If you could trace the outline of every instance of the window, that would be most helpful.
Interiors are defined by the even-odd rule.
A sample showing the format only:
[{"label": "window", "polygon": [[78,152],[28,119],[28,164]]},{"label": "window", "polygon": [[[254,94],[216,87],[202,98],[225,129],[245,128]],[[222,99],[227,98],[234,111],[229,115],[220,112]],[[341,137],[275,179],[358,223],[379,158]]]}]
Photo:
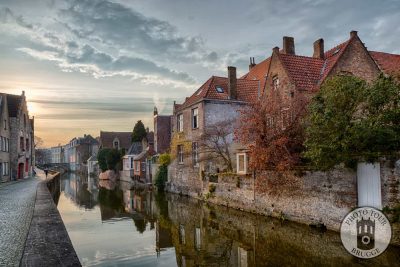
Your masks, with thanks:
[{"label": "window", "polygon": [[146,162],[143,162],[142,165],[142,171],[145,172],[146,170]]},{"label": "window", "polygon": [[246,153],[238,153],[237,156],[237,173],[240,174],[246,174],[247,172],[247,157]]},{"label": "window", "polygon": [[181,244],[185,245],[185,230],[184,225],[180,224],[179,229],[179,240]]},{"label": "window", "polygon": [[114,149],[119,149],[119,141],[114,141]]},{"label": "window", "polygon": [[198,108],[194,108],[196,109],[192,109],[192,128],[194,129],[198,128]]},{"label": "window", "polygon": [[26,151],[29,151],[29,140],[27,137],[26,142]]},{"label": "window", "polygon": [[135,171],[139,172],[140,170],[140,161],[136,161],[135,164]]},{"label": "window", "polygon": [[10,139],[6,138],[6,151],[9,152],[10,151],[9,148],[9,143]]},{"label": "window", "polygon": [[281,113],[282,121],[282,129],[284,129],[289,125],[290,121],[290,117],[289,113],[290,114],[288,109],[283,109]]},{"label": "window", "polygon": [[179,114],[177,117],[177,128],[178,132],[182,132],[183,130],[183,114]]},{"label": "window", "polygon": [[24,137],[20,137],[20,150],[23,151],[24,151],[25,146],[24,145]]},{"label": "window", "polygon": [[274,90],[278,90],[279,88],[279,79],[277,75],[273,77],[272,82],[272,86]]},{"label": "window", "polygon": [[195,230],[195,246],[196,250],[200,250],[201,248],[201,229],[198,227],[196,227]]},{"label": "window", "polygon": [[197,142],[193,142],[192,145],[192,156],[193,164],[194,166],[198,166],[199,157],[198,144]]},{"label": "window", "polygon": [[1,137],[0,140],[0,147],[1,151],[5,151],[3,143],[4,143],[3,140],[5,138]]},{"label": "window", "polygon": [[2,165],[2,175],[5,176],[9,175],[9,163],[7,162],[3,162]]},{"label": "window", "polygon": [[7,130],[7,120],[5,118],[4,123],[4,130]]},{"label": "window", "polygon": [[223,93],[224,91],[224,89],[220,86],[216,86],[216,91],[219,93]]},{"label": "window", "polygon": [[131,157],[130,160],[131,160],[130,163],[130,168],[133,169],[134,165],[133,167],[134,163],[133,157]]},{"label": "window", "polygon": [[178,156],[177,154],[178,159],[178,163],[183,163],[184,156],[183,151],[183,145],[178,145],[177,150]]}]

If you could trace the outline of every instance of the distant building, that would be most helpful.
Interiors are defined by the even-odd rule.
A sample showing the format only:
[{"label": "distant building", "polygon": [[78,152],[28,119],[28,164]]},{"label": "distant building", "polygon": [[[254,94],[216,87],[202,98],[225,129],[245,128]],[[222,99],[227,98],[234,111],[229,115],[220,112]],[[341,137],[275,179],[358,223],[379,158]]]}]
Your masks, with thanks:
[{"label": "distant building", "polygon": [[122,159],[123,161],[123,171],[124,171],[128,172],[130,177],[133,177],[134,163],[134,158],[141,153],[143,149],[142,142],[133,142],[131,146],[127,152],[123,157]]},{"label": "distant building", "polygon": [[154,118],[154,147],[155,151],[157,154],[161,154],[166,152],[169,151],[171,139],[171,123],[172,115],[159,115],[158,112],[157,107],[154,107],[154,114],[153,112]]},{"label": "distant building", "polygon": [[98,159],[97,161],[97,156],[93,155],[87,160],[88,173],[89,175],[93,175],[98,174],[99,170]]},{"label": "distant building", "polygon": [[88,159],[92,156],[97,156],[99,148],[99,144],[97,140],[90,135],[85,135],[82,137],[73,138],[67,145],[67,153],[64,153],[64,156],[67,156],[69,160],[68,161],[71,170],[76,171],[80,170],[82,171],[86,171],[86,167],[82,166],[87,164]]},{"label": "distant building", "polygon": [[124,149],[122,150],[128,151],[132,143],[132,132],[111,132],[101,131],[100,133],[100,137],[99,141],[100,149],[103,148],[117,149],[119,150]]},{"label": "distant building", "polygon": [[51,153],[51,162],[49,163],[56,164],[63,163],[63,153],[64,155],[63,147],[60,145],[53,147],[50,149]]}]

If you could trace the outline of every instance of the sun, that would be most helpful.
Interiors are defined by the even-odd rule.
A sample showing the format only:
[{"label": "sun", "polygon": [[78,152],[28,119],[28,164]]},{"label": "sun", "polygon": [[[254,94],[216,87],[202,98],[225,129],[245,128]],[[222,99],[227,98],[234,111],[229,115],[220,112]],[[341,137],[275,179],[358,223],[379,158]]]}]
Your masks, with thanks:
[{"label": "sun", "polygon": [[38,114],[37,113],[39,109],[38,105],[36,104],[38,103],[31,102],[27,102],[27,106],[29,113],[30,116],[34,116]]}]

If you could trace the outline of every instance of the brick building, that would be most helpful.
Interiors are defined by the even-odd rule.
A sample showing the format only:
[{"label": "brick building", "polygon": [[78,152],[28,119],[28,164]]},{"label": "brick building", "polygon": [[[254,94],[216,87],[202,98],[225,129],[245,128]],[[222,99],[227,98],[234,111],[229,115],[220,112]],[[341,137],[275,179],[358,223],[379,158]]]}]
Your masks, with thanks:
[{"label": "brick building", "polygon": [[228,77],[221,77],[213,76],[206,81],[193,95],[189,97],[181,104],[174,104],[172,122],[172,133],[178,144],[176,148],[170,148],[177,151],[177,155],[172,155],[177,158],[169,165],[169,183],[172,191],[177,191],[191,193],[197,193],[201,191],[202,185],[201,172],[217,172],[227,167],[219,160],[208,158],[209,153],[203,150],[202,145],[205,131],[211,127],[217,127],[225,123],[229,123],[229,133],[225,140],[229,143],[230,155],[234,169],[236,166],[235,153],[236,149],[233,140],[234,125],[240,108],[257,98],[261,91],[260,82],[257,80],[243,79],[236,79],[236,67],[228,67]]},{"label": "brick building", "polygon": [[[238,114],[238,108],[259,97],[274,97],[278,95],[282,98],[282,116],[286,112],[288,119],[295,102],[303,98],[310,98],[317,92],[325,80],[339,74],[353,75],[370,82],[377,78],[380,73],[389,74],[400,74],[400,55],[396,55],[382,52],[369,51],[359,37],[356,31],[351,31],[348,40],[326,51],[324,49],[324,39],[318,39],[313,43],[313,56],[296,55],[294,37],[283,37],[283,48],[273,47],[271,56],[257,64],[251,57],[249,68],[249,72],[237,80],[234,67],[228,67],[228,78],[218,77],[213,76],[207,81],[191,96],[186,98],[183,104],[174,104],[172,123],[173,143],[176,138],[187,142],[189,149],[182,146],[176,148],[177,152],[176,158],[169,167],[169,190],[179,192],[196,195],[201,191],[203,182],[200,178],[202,171],[214,171],[218,163],[213,160],[209,162],[201,160],[201,152],[198,148],[198,141],[204,133],[204,129],[209,125],[225,121],[234,121]],[[232,166],[237,167],[235,171],[241,174],[247,173],[247,156],[233,142],[231,152],[237,155],[232,158],[237,162]],[[232,122],[232,134],[235,127]]]},{"label": "brick building", "polygon": [[11,179],[21,179],[28,176],[32,173],[32,167],[34,163],[34,120],[29,117],[24,90],[21,95],[15,95],[7,94],[8,109],[10,128],[10,157]]},{"label": "brick building", "polygon": [[9,118],[7,100],[7,96],[4,94],[0,94],[0,182],[10,181],[10,131]]},{"label": "brick building", "polygon": [[399,73],[400,69],[400,55],[396,55],[382,52],[368,51],[366,47],[359,37],[356,31],[351,31],[349,39],[342,43],[326,51],[324,49],[324,40],[320,39],[316,40],[313,45],[313,56],[308,56],[296,55],[295,50],[294,37],[283,37],[283,48],[275,47],[272,50],[272,55],[258,64],[251,62],[249,72],[242,77],[243,79],[260,80],[265,96],[273,96],[275,92],[279,92],[287,104],[290,106],[292,102],[296,100],[298,95],[312,95],[318,90],[325,80],[339,74],[350,74],[370,82],[377,78],[380,73],[391,74]]}]

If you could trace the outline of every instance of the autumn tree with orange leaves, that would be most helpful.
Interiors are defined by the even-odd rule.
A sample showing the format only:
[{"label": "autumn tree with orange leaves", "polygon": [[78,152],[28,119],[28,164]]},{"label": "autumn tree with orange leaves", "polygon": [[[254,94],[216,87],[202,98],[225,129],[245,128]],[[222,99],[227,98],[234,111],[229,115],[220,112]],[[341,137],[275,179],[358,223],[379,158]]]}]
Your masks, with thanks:
[{"label": "autumn tree with orange leaves", "polygon": [[297,165],[301,162],[301,154],[303,150],[303,144],[304,138],[302,120],[306,112],[307,98],[299,94],[295,98],[289,97],[285,99],[275,91],[274,94],[269,94],[268,97],[262,97],[244,108],[240,111],[239,126],[235,132],[236,140],[247,147],[249,151],[249,167],[254,170],[258,171],[275,169],[276,170],[285,170],[290,169]]}]

